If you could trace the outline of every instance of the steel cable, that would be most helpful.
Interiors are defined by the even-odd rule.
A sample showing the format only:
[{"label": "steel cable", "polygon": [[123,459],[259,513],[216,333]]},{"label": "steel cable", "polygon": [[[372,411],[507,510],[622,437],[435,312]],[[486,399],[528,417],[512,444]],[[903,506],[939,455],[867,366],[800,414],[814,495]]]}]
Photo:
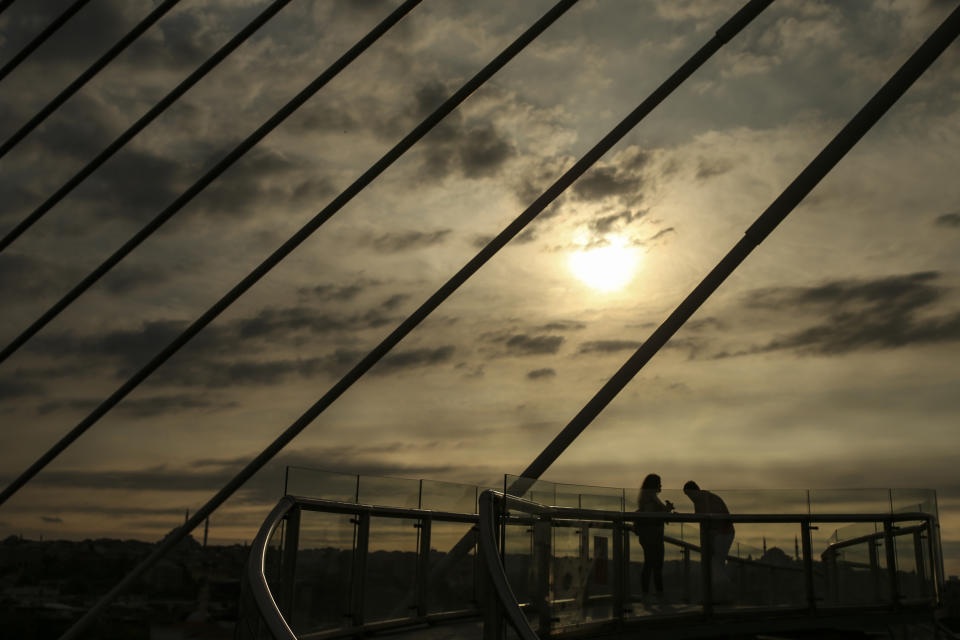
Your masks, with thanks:
[{"label": "steel cable", "polygon": [[129,393],[283,259],[443,119],[578,0],[562,0],[556,5],[457,91],[322,210],[186,329],[173,341],[144,366],[37,460],[0,494],[1,505]]},{"label": "steel cable", "polygon": [[4,361],[77,298],[172,217],[213,181],[288,117],[379,38],[379,37],[423,0],[407,0],[279,110],[224,157],[220,161],[140,230],[36,320],[0,352],[0,364]]},{"label": "steel cable", "polygon": [[[448,99],[313,219],[283,245],[189,328],[140,372],[144,378],[258,280],[384,170],[484,83],[579,0],[561,0]],[[306,419],[312,408],[250,463],[179,529],[167,537],[154,552],[139,564],[62,636],[61,640],[76,638],[114,598],[127,588],[158,560],[194,529],[204,519],[196,520],[198,513],[211,513],[281,449],[320,412]],[[356,380],[344,383],[346,376],[334,388],[338,397]],[[13,493],[10,486],[0,496],[0,504]],[[367,369],[390,349],[392,345],[367,364]],[[110,405],[115,404],[139,382],[132,385]],[[753,0],[766,5],[773,0]],[[351,373],[370,359],[369,355]],[[113,400],[113,395],[102,406]],[[79,437],[82,430],[72,438]],[[324,398],[331,396],[332,390]]]},{"label": "steel cable", "polygon": [[110,49],[78,77],[0,146],[0,159],[4,156],[67,100],[71,97],[101,70],[152,25],[177,4],[181,0],[166,0],[158,6]]},{"label": "steel cable", "polygon": [[333,386],[328,392],[282,433],[175,532],[171,534],[60,639],[71,640],[100,613],[106,605],[184,538],[351,386],[471,276],[490,259],[642,119],[727,41],[737,33],[770,4],[773,0],[752,0],[720,28],[713,38],[565,173],[472,259]]},{"label": "steel cable", "polygon": [[822,150],[745,232],[743,237],[604,385],[527,468],[517,482],[518,489],[523,493],[525,481],[538,478],[592,421],[743,261],[832,169],[960,34],[960,6],[958,6],[917,50],[831,141]]},{"label": "steel cable", "polygon": [[[89,0],[78,0],[53,21],[9,61],[0,70],[0,82],[35,50],[41,45],[71,18],[75,14],[89,2]],[[5,7],[0,7],[1,12]]]},{"label": "steel cable", "polygon": [[130,127],[17,225],[0,240],[0,253],[6,248],[105,162],[178,99],[292,0],[276,0],[238,33]]}]

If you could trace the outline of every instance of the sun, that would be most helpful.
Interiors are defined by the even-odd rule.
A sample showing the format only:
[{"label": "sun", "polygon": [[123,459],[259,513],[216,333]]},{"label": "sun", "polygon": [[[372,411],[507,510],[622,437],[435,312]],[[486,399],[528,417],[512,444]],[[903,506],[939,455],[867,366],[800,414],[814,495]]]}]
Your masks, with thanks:
[{"label": "sun", "polygon": [[610,292],[622,289],[633,279],[639,260],[638,250],[631,247],[620,237],[608,237],[606,246],[576,251],[570,255],[568,263],[573,275],[592,288],[604,292]]}]

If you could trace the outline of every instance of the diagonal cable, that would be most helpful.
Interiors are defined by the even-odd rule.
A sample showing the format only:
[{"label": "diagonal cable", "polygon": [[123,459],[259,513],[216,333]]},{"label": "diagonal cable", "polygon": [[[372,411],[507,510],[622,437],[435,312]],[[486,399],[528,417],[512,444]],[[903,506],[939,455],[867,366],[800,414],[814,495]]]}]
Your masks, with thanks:
[{"label": "diagonal cable", "polygon": [[[75,14],[89,2],[89,0],[77,0],[69,7],[0,69],[0,80],[4,79],[13,70],[35,50],[47,40]],[[5,7],[0,7],[1,12]]]},{"label": "diagonal cable", "polygon": [[73,95],[101,70],[151,26],[177,4],[181,0],[165,0],[120,40],[108,51],[61,92],[0,146],[0,159],[4,156],[60,106]]},{"label": "diagonal cable", "polygon": [[[515,40],[349,187],[207,312],[151,362],[154,369],[264,275],[355,195],[359,192],[501,68],[575,4],[579,0],[561,0]],[[231,495],[316,417],[328,405],[394,346],[395,342],[380,350],[376,349],[340,381],[329,392],[250,463],[179,529],[164,540],[151,555],[146,558],[65,633],[61,640],[76,638],[102,611],[113,599],[131,585],[151,566],[194,529],[201,520],[195,520],[198,513],[210,514]],[[408,320],[390,335],[398,341],[423,319]],[[0,497],[0,504],[18,488],[11,484]],[[129,392],[133,378],[115,396],[128,387],[113,404]],[[30,478],[26,473],[17,480],[21,485]],[[108,410],[111,398],[97,409]],[[752,0],[765,6],[773,0]],[[150,374],[147,366],[137,376]],[[435,306],[443,300],[437,298]],[[81,430],[73,438],[79,437]]]},{"label": "diagonal cable", "polygon": [[13,4],[14,0],[0,0],[0,13],[1,13],[7,9],[7,8]]},{"label": "diagonal cable", "polygon": [[407,0],[388,16],[257,129],[225,156],[212,168],[95,269],[35,321],[0,352],[0,364],[91,286],[158,229],[220,175],[269,133],[280,124],[418,4],[423,0]]},{"label": "diagonal cable", "polygon": [[[160,366],[274,267],[385,170],[419,140],[572,6],[579,0],[561,0],[458,90],[329,204],[185,330],[173,341],[36,461],[0,494],[0,506],[4,502]],[[408,4],[417,4],[412,0],[408,0]]]},{"label": "diagonal cable", "polygon": [[147,126],[262,26],[292,0],[276,0],[224,45],[114,141],[71,178],[53,194],[0,240],[0,253],[6,248],[128,142]]},{"label": "diagonal cable", "polygon": [[[183,539],[372,367],[470,277],[475,273],[580,176],[611,148],[716,51],[770,4],[773,0],[751,0],[739,12],[719,29],[713,38],[578,161],[501,232],[344,376],[320,399],[249,463],[181,527],[162,542],[63,636],[60,640],[73,640],[118,595]],[[572,2],[561,2],[550,12],[564,12]]]},{"label": "diagonal cable", "polygon": [[745,232],[744,236],[661,324],[527,468],[515,484],[520,496],[575,439],[743,261],[832,169],[960,34],[960,6],[958,6],[935,31],[867,103],[806,167]]}]

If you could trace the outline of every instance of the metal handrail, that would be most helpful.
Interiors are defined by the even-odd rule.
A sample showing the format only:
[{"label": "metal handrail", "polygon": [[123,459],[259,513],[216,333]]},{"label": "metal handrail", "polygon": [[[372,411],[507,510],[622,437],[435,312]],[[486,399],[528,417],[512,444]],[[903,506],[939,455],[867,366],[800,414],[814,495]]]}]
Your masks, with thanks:
[{"label": "metal handrail", "polygon": [[[282,521],[288,520],[288,540],[293,529],[297,529],[301,510],[354,515],[361,519],[377,517],[456,522],[479,525],[478,548],[481,576],[487,586],[488,605],[479,609],[440,614],[369,623],[357,618],[353,627],[307,634],[331,638],[377,628],[389,629],[404,624],[483,614],[485,629],[501,629],[506,620],[523,640],[537,640],[538,636],[523,610],[524,605],[518,602],[507,577],[498,544],[498,534],[502,523],[542,519],[565,525],[576,523],[625,530],[631,522],[654,521],[707,523],[723,519],[737,523],[788,523],[802,525],[809,535],[810,522],[884,522],[883,531],[829,544],[821,558],[842,548],[878,539],[933,531],[937,517],[928,513],[868,514],[727,514],[651,513],[549,506],[491,490],[480,493],[478,513],[469,514],[416,508],[377,506],[288,495],[281,499],[264,522],[253,542],[246,570],[246,580],[261,623],[275,640],[296,640],[297,636],[286,620],[283,607],[271,591],[265,572],[269,542]],[[810,574],[814,569],[806,544],[803,567],[784,567],[728,555],[728,561],[779,569],[790,569]],[[688,551],[704,553],[700,545],[666,536],[664,541]],[[921,525],[894,527],[894,522],[923,520]],[[891,566],[892,594],[896,589],[896,566]],[[938,589],[934,586],[931,602],[936,602]],[[508,511],[522,510],[530,519]],[[279,593],[280,602],[285,602],[289,594]],[[705,612],[710,613],[710,604],[704,599]],[[811,601],[808,614],[816,608]],[[499,637],[491,630],[489,638]],[[898,607],[895,596],[891,606]]]},{"label": "metal handrail", "polygon": [[[539,640],[521,609],[520,605],[509,584],[503,564],[501,563],[496,541],[496,503],[504,498],[503,494],[488,490],[482,493],[479,498],[480,526],[479,544],[488,581],[496,595],[499,608],[506,616],[522,640]],[[499,624],[495,617],[494,624]]]},{"label": "metal handrail", "polygon": [[293,632],[282,615],[266,581],[265,571],[266,553],[269,540],[278,525],[297,504],[297,498],[284,497],[276,505],[262,525],[253,541],[247,565],[246,575],[251,592],[257,606],[258,612],[275,640],[298,640]]}]

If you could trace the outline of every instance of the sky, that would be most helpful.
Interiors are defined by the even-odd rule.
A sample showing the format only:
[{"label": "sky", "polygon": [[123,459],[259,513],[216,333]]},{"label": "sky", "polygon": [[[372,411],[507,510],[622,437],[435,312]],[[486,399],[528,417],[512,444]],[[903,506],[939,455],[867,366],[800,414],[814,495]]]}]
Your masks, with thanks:
[{"label": "sky", "polygon": [[[743,232],[953,9],[954,2],[889,0],[840,3],[777,1],[705,65],[223,506],[210,521],[213,542],[249,541],[281,493],[284,466],[491,485],[522,471],[734,244]],[[160,538],[210,497],[705,42],[741,4],[714,0],[581,1],[0,509],[0,536]],[[673,490],[692,478],[711,490],[930,488],[938,491],[947,573],[960,574],[960,481],[957,477],[960,332],[960,47],[955,43],[725,283],[543,476],[554,481],[632,488],[653,471]],[[551,2],[427,0],[0,367],[0,475],[6,485],[323,207],[547,9]],[[385,16],[398,2],[295,1],[0,255],[0,338],[5,345]],[[0,232],[6,233],[267,5],[255,0],[184,0],[0,162]],[[0,85],[0,137],[5,139],[153,8],[147,0],[94,0]],[[0,16],[0,61],[6,61],[69,4],[66,0],[17,2]]]}]

